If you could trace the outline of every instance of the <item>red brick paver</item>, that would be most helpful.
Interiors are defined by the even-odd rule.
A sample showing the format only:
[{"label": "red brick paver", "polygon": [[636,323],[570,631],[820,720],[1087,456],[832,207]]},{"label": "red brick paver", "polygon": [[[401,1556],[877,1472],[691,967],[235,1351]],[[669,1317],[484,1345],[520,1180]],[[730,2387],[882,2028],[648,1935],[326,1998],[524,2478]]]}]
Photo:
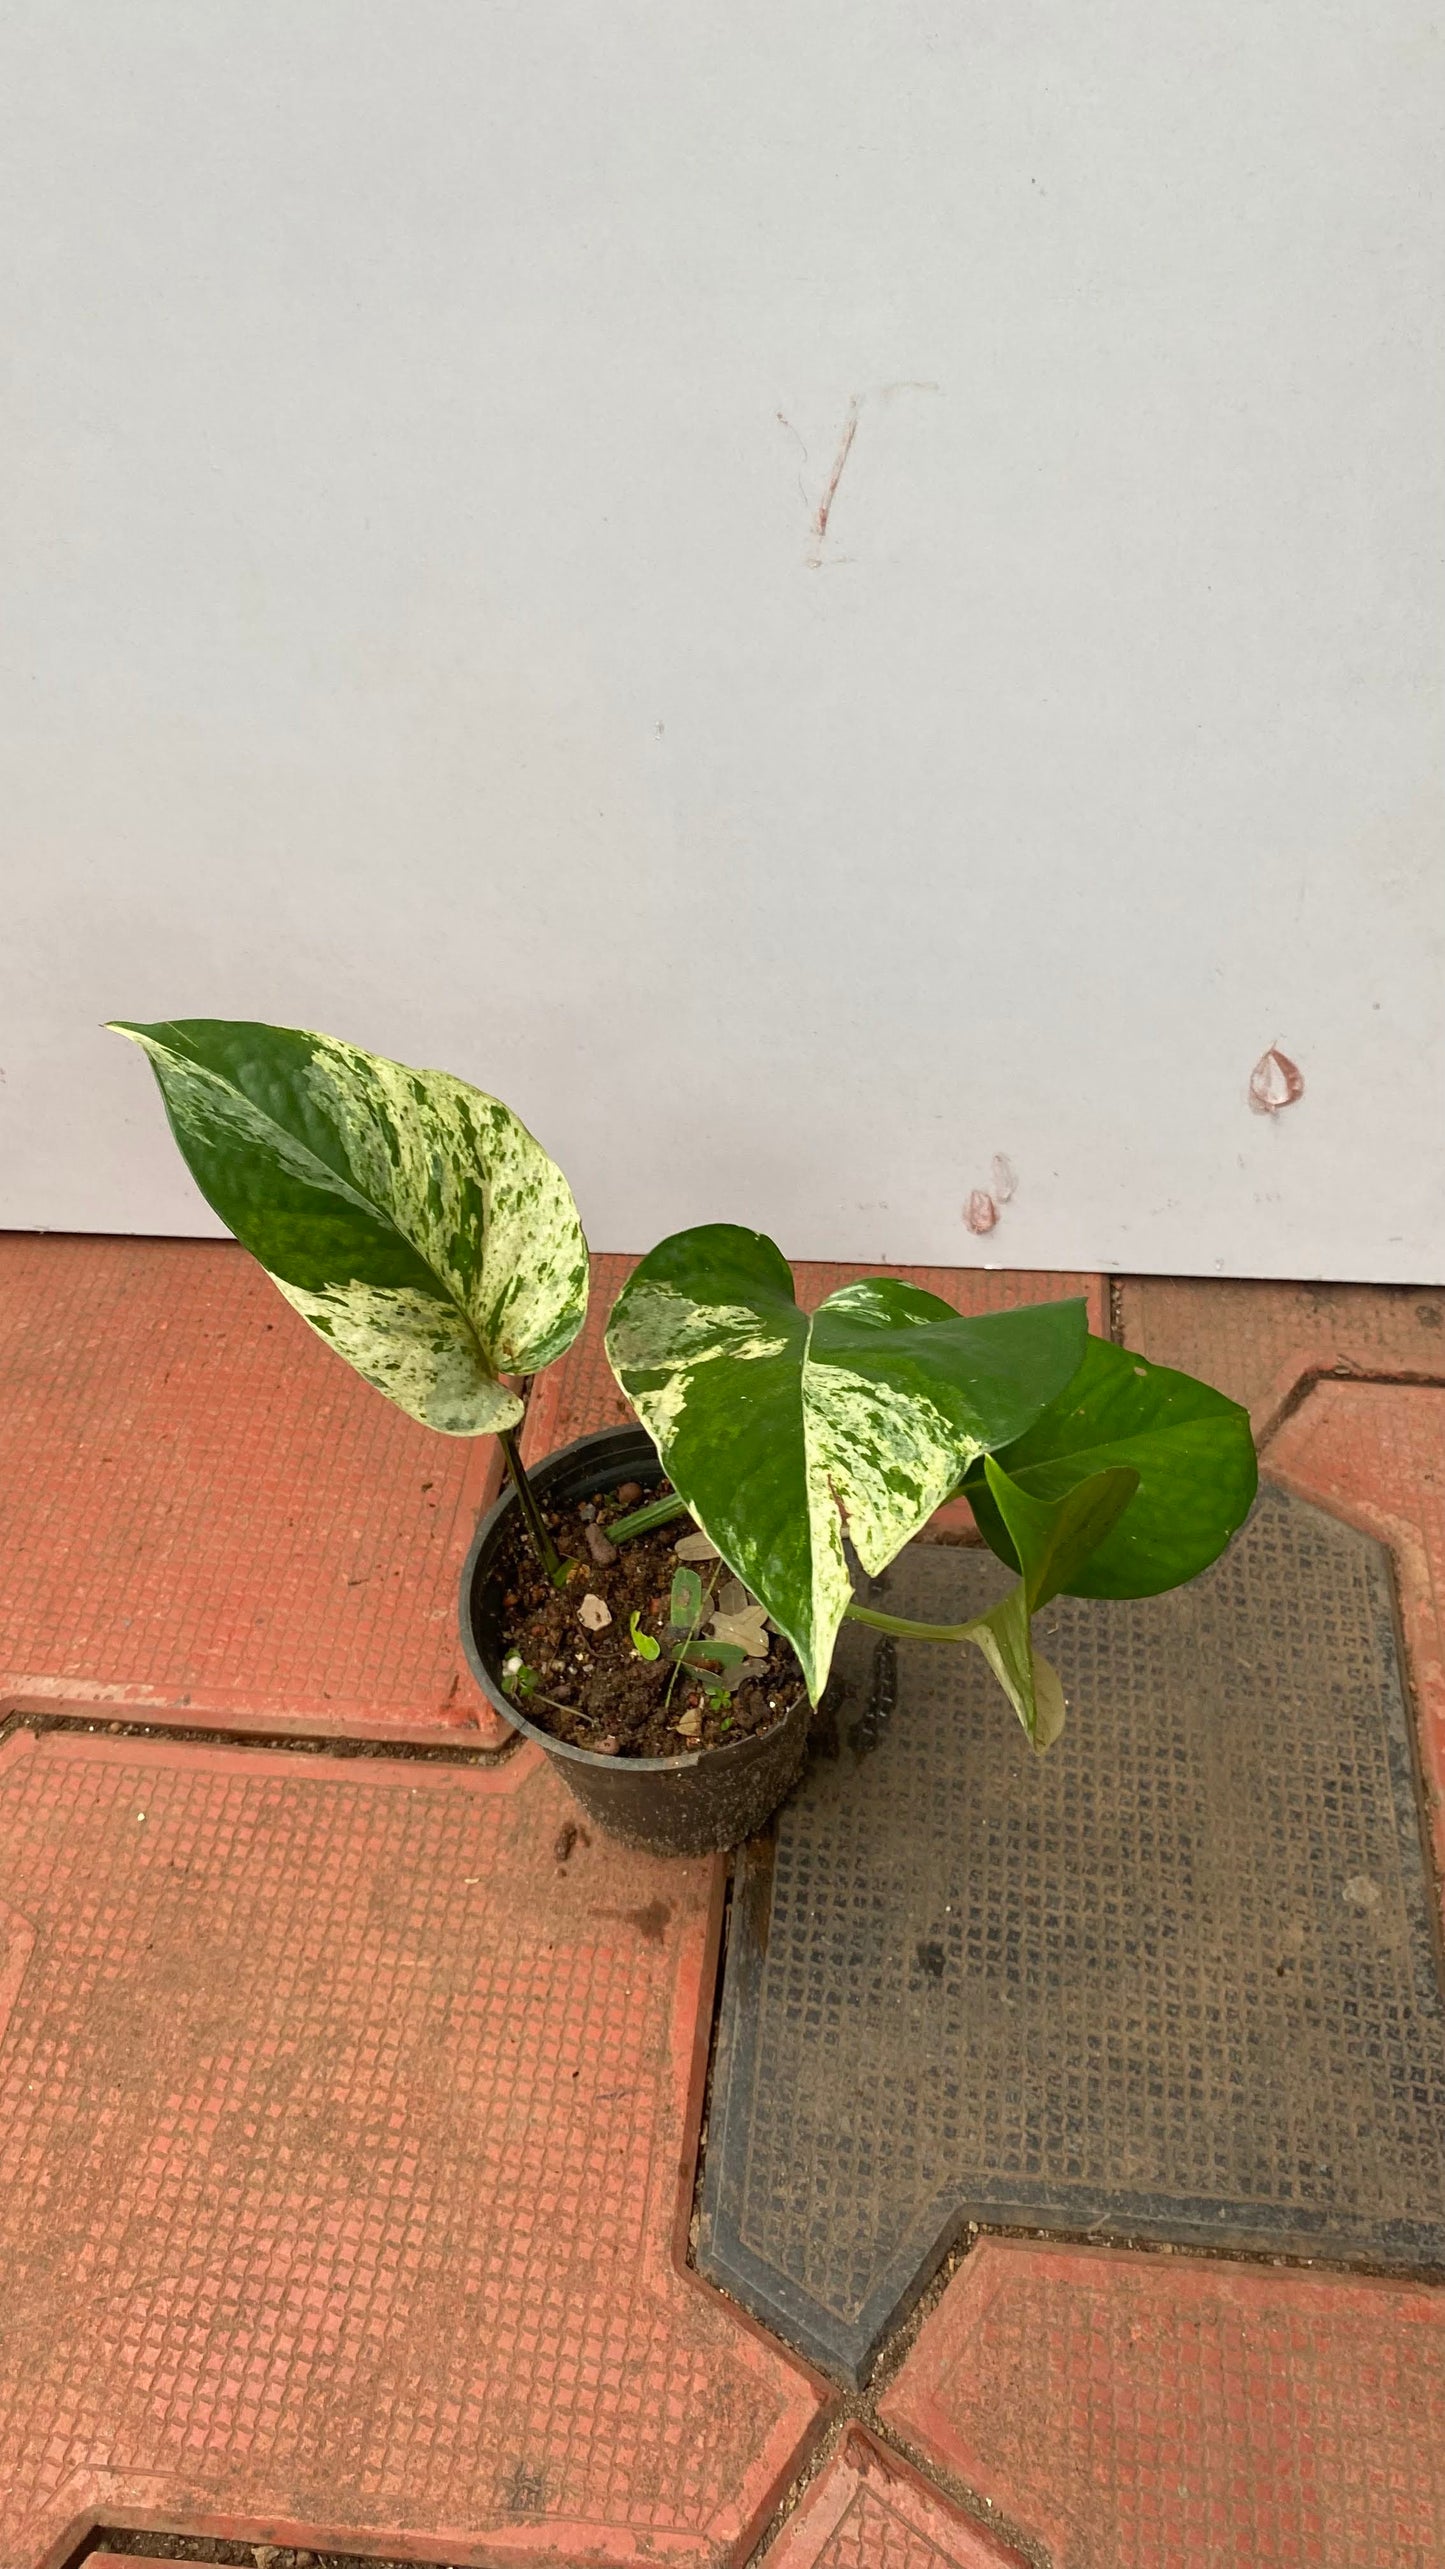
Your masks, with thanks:
[{"label": "red brick paver", "polygon": [[1409,1667],[1415,1691],[1422,1766],[1439,1866],[1445,1873],[1445,1390],[1321,1380],[1277,1432],[1268,1449],[1266,1467],[1272,1477],[1380,1538],[1392,1551]]},{"label": "red brick paver", "polygon": [[1445,2295],[1400,2286],[1086,2249],[1047,2249],[996,2240],[980,2243],[954,2279],[882,2405],[889,2426],[1048,2547],[1055,2569],[1437,2569],[1445,2554]]},{"label": "red brick paver", "polygon": [[751,2540],[797,2465],[820,2405],[806,2373],[676,2264],[705,2034],[717,1905],[714,1867],[648,1859],[568,1831],[576,1807],[532,1751],[487,1769],[289,1756],[281,1751],[18,1733],[0,1753],[0,2015],[8,2014],[0,2060],[0,2569],[41,2569],[96,2523],[402,2552],[425,2538],[444,2560],[716,2564]]},{"label": "red brick paver", "polygon": [[1020,2555],[944,2500],[900,2461],[855,2426],[811,2487],[766,2558],[767,2569],[1024,2569]]},{"label": "red brick paver", "polygon": [[1202,1377],[1250,1408],[1257,1439],[1268,1437],[1298,1390],[1315,1376],[1332,1374],[1445,1383],[1445,1289],[1214,1280],[1128,1279],[1121,1286],[1124,1342],[1144,1356]]},{"label": "red brick paver", "polygon": [[0,1234],[0,1705],[108,1704],[166,1723],[497,1744],[511,1736],[476,1689],[457,1642],[457,1587],[479,1507],[497,1482],[496,1442],[443,1437],[416,1425],[328,1351],[243,1251],[231,1244],[48,1237]]}]

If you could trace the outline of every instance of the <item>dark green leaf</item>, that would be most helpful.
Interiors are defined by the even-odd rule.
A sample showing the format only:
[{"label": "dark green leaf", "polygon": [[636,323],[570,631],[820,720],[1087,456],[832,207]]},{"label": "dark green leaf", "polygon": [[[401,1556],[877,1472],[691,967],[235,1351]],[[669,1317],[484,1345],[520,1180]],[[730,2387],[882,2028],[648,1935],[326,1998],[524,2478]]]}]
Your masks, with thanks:
[{"label": "dark green leaf", "polygon": [[1011,1539],[1031,1615],[1066,1588],[1127,1509],[1139,1487],[1139,1472],[1133,1467],[1111,1466],[1078,1483],[1057,1499],[1033,1495],[1007,1473],[992,1454],[983,1461],[987,1487]]},{"label": "dark green leaf", "polygon": [[679,1663],[690,1667],[707,1668],[725,1668],[741,1664],[747,1655],[739,1644],[703,1639],[684,1643],[673,1655]]},{"label": "dark green leaf", "polygon": [[[1191,1579],[1216,1559],[1248,1513],[1257,1488],[1257,1466],[1247,1412],[1210,1386],[1092,1337],[1083,1364],[1068,1387],[1019,1438],[996,1450],[996,1460],[1020,1491],[1036,1501],[1057,1501],[1105,1470],[1124,1467],[1138,1474],[1138,1489],[1118,1520],[1087,1557],[1076,1561],[1056,1588],[1080,1596],[1125,1597],[1157,1594]],[[964,1484],[982,1534],[1003,1560],[1018,1569],[1021,1556],[981,1465],[972,1470]]]}]

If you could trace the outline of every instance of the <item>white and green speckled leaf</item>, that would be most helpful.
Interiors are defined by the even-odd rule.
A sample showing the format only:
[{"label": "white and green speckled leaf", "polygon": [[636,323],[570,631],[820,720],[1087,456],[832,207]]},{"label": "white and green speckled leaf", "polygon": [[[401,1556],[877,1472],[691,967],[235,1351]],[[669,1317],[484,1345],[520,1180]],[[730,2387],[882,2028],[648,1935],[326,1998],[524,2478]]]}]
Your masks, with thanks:
[{"label": "white and green speckled leaf", "polygon": [[705,1533],[796,1648],[814,1701],[825,1684],[838,1628],[852,1595],[844,1531],[865,1570],[876,1575],[897,1555],[980,1455],[1017,1436],[1068,1383],[1082,1359],[1086,1332],[1084,1303],[1070,1300],[966,1320],[938,1298],[898,1279],[872,1278],[835,1292],[811,1318],[798,1308],[788,1265],[772,1241],[735,1225],[708,1225],[666,1239],[637,1268],[613,1308],[606,1340],[613,1372],[658,1446],[665,1469]]},{"label": "white and green speckled leaf", "polygon": [[177,1144],[205,1198],[312,1327],[363,1376],[415,1419],[446,1434],[473,1435],[515,1426],[522,1405],[500,1376],[536,1372],[569,1347],[585,1316],[589,1263],[575,1203],[561,1173],[507,1106],[447,1073],[410,1068],[317,1033],[235,1021],[191,1020],[113,1027],[142,1046],[152,1062]]}]

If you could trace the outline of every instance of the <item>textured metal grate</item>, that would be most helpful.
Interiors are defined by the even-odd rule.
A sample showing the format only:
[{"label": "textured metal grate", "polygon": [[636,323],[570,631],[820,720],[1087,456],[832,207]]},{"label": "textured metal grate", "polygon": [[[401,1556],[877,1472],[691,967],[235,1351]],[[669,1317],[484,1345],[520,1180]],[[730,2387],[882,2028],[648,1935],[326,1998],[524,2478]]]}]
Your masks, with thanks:
[{"label": "textured metal grate", "polygon": [[[1226,1560],[1189,1590],[1137,1604],[1060,1603],[1044,1618],[1071,1704],[1061,1745],[1036,1761],[973,1653],[884,1641],[854,1625],[844,1635],[833,1733],[768,1841],[744,1858],[727,1963],[704,2195],[701,2265],[809,2353],[856,2379],[963,2220],[1306,2254],[1410,2268],[1445,2262],[1445,2030],[1387,1559],[1376,1543],[1306,1504],[1269,1490]],[[957,1618],[997,1593],[1006,1576],[987,1555],[913,1546],[882,1583],[897,1612]]]}]

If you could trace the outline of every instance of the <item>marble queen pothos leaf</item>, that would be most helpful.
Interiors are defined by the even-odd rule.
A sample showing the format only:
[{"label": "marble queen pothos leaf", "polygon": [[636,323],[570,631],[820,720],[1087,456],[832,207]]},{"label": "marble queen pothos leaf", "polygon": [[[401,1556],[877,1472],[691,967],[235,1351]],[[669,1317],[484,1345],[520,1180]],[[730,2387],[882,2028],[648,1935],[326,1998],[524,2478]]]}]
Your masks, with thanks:
[{"label": "marble queen pothos leaf", "polygon": [[721,1223],[676,1234],[651,1251],[622,1290],[608,1323],[607,1352],[617,1380],[658,1447],[666,1471],[706,1534],[797,1649],[813,1701],[822,1691],[851,1587],[843,1540],[845,1528],[864,1570],[881,1573],[982,1453],[1017,1437],[1077,1372],[1086,1339],[1085,1305],[1077,1299],[965,1319],[939,1298],[896,1278],[872,1278],[840,1289],[809,1318],[796,1304],[790,1268],[770,1239]]},{"label": "marble queen pothos leaf", "polygon": [[203,1019],[113,1026],[145,1049],[157,1077],[174,1137],[202,1195],[312,1327],[369,1381],[415,1419],[446,1434],[471,1435],[508,1429],[521,1417],[521,1403],[499,1376],[536,1372],[568,1348],[585,1317],[589,1262],[575,1204],[561,1173],[508,1107],[447,1073],[409,1068],[321,1034],[254,1023]]}]

